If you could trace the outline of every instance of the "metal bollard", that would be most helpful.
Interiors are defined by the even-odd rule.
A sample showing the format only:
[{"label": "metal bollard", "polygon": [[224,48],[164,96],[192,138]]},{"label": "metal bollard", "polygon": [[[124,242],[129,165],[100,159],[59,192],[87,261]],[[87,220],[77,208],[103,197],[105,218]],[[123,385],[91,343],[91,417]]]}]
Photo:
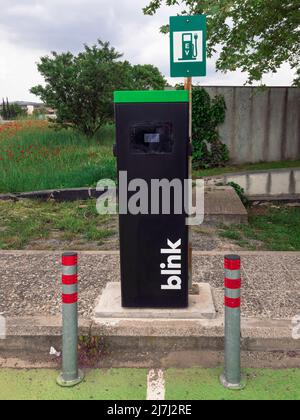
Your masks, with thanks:
[{"label": "metal bollard", "polygon": [[225,336],[225,372],[220,379],[223,386],[229,389],[239,390],[244,388],[245,384],[242,383],[241,368],[241,295],[241,260],[239,256],[235,255],[225,256]]},{"label": "metal bollard", "polygon": [[58,385],[65,387],[72,387],[80,383],[84,379],[84,375],[78,368],[78,273],[78,257],[77,253],[64,253],[62,257],[62,290],[63,318],[63,331],[62,372],[57,380]]}]

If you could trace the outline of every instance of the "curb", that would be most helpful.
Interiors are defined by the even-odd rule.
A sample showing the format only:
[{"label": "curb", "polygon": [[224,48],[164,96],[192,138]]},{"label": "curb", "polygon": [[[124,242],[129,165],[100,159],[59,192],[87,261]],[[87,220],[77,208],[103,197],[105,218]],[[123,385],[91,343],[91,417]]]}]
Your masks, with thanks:
[{"label": "curb", "polygon": [[[156,361],[158,365],[163,362],[170,361],[170,365],[175,367],[181,364],[185,353],[192,352],[199,354],[204,351],[224,352],[224,327],[223,318],[212,320],[129,320],[109,319],[96,322],[89,320],[80,320],[79,336],[101,337],[105,347],[109,351],[107,357],[106,364],[113,365],[116,358],[120,364],[120,354],[122,364],[130,366],[137,360],[142,364],[150,359]],[[49,362],[49,354],[50,346],[61,350],[61,317],[32,317],[28,318],[7,318],[7,338],[0,341],[1,358],[8,358]],[[296,357],[300,356],[300,340],[292,339],[292,325],[290,320],[276,320],[242,319],[242,351],[247,352],[292,354]],[[193,360],[185,359],[185,366],[194,365]],[[174,355],[180,355],[178,360],[174,360]]]},{"label": "curb", "polygon": [[96,188],[75,188],[73,189],[63,189],[61,190],[57,189],[53,190],[37,191],[20,193],[16,193],[0,194],[0,200],[4,201],[13,200],[17,201],[23,199],[36,199],[46,201],[50,200],[54,200],[59,202],[70,201],[82,200],[95,199],[99,198],[103,193],[102,191],[97,191]]},{"label": "curb", "polygon": [[[33,199],[45,201],[52,200],[59,202],[67,202],[81,200],[83,201],[91,199],[98,199],[104,192],[97,191],[96,188],[76,188],[74,189],[50,190],[29,192],[19,193],[14,193],[0,194],[0,201],[9,201],[11,200],[16,201],[24,199]],[[251,202],[269,202],[288,203],[296,203],[300,202],[300,194],[269,195],[247,195],[248,200]]]},{"label": "curb", "polygon": [[234,172],[226,172],[222,174],[218,175],[216,175],[206,176],[202,178],[209,180],[213,179],[217,179],[217,180],[224,177],[239,176],[249,175],[258,174],[269,174],[270,172],[275,173],[282,173],[299,170],[299,167],[297,167],[293,166],[293,167],[280,168],[270,169],[262,169]]},{"label": "curb", "polygon": [[292,203],[300,203],[300,194],[287,194],[285,195],[247,195],[248,200],[251,202],[270,202],[277,203],[275,202],[282,203],[287,203],[285,204]]}]

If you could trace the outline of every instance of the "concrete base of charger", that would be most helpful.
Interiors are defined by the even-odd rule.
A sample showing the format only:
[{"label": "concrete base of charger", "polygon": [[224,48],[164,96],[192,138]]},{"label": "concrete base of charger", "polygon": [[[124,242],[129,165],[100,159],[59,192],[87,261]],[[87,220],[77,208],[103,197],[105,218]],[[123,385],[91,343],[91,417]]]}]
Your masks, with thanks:
[{"label": "concrete base of charger", "polygon": [[95,310],[94,315],[96,319],[110,318],[117,319],[199,319],[212,319],[216,318],[216,311],[211,288],[209,284],[202,283],[195,285],[196,293],[189,296],[189,307],[182,309],[139,309],[123,308],[121,305],[121,290],[120,283],[112,282],[114,283],[108,283],[101,296],[98,304]]}]

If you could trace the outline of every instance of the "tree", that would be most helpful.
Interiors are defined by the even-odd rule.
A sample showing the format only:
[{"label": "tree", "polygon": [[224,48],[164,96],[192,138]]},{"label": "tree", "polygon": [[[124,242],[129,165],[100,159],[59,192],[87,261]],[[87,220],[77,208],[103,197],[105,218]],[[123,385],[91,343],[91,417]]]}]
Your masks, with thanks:
[{"label": "tree", "polygon": [[[294,85],[300,86],[300,0],[201,0],[152,0],[144,10],[145,14],[153,15],[165,2],[169,7],[181,3],[184,7],[183,14],[206,14],[208,19],[208,52],[209,58],[221,49],[217,63],[217,69],[224,72],[240,69],[250,75],[248,81],[251,85],[255,81],[261,81],[264,74],[271,72],[275,73],[283,63],[288,62],[295,72]],[[161,31],[166,32],[169,27],[163,27]]]},{"label": "tree", "polygon": [[0,112],[0,113],[4,120],[11,120],[16,119],[19,117],[24,116],[26,115],[26,111],[18,104],[14,103],[9,103],[8,98],[6,98],[6,102],[3,98],[2,101],[2,106]]},{"label": "tree", "polygon": [[12,118],[10,106],[8,99],[7,97],[6,99],[6,112],[7,120],[10,120]]},{"label": "tree", "polygon": [[7,120],[8,118],[8,113],[6,108],[6,104],[4,100],[4,97],[2,100],[2,105],[1,109],[0,114],[4,120]]},{"label": "tree", "polygon": [[9,119],[17,119],[21,117],[23,117],[27,115],[27,111],[20,106],[20,105],[16,103],[12,103],[10,104],[9,105]]},{"label": "tree", "polygon": [[152,65],[137,65],[132,67],[132,89],[139,90],[148,90],[152,89],[157,90],[163,90],[166,86],[166,80],[162,76],[160,72],[157,68]]},{"label": "tree", "polygon": [[84,51],[75,56],[69,52],[60,54],[53,52],[51,56],[42,57],[38,67],[39,72],[44,76],[46,83],[44,87],[40,85],[32,88],[31,93],[39,96],[44,103],[57,110],[57,123],[61,126],[71,126],[88,136],[93,136],[103,125],[112,120],[113,116],[113,90],[162,88],[165,84],[164,79],[157,68],[146,66],[133,66],[127,61],[120,61],[122,55],[107,43],[99,40],[97,44],[90,47],[85,44]]}]

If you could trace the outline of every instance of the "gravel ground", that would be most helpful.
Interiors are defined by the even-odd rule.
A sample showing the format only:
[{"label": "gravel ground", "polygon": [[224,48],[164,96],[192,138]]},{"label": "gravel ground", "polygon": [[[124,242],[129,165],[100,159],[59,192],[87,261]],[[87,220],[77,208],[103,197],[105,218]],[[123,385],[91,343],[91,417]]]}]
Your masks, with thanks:
[{"label": "gravel ground", "polygon": [[[59,314],[61,306],[60,301],[60,262],[61,254],[56,252],[37,253],[15,252],[0,252],[0,312],[5,316],[31,316],[54,315]],[[285,318],[289,319],[300,314],[300,253],[285,254],[275,253],[243,253],[243,316],[248,317],[275,318]],[[95,253],[80,253],[79,277],[80,281],[80,315],[86,318],[90,317],[103,287],[110,281],[119,281],[119,258],[117,254]],[[223,258],[221,254],[206,253],[195,253],[193,261],[194,275],[194,281],[210,283],[213,288],[217,308],[221,315],[223,309]]]}]

